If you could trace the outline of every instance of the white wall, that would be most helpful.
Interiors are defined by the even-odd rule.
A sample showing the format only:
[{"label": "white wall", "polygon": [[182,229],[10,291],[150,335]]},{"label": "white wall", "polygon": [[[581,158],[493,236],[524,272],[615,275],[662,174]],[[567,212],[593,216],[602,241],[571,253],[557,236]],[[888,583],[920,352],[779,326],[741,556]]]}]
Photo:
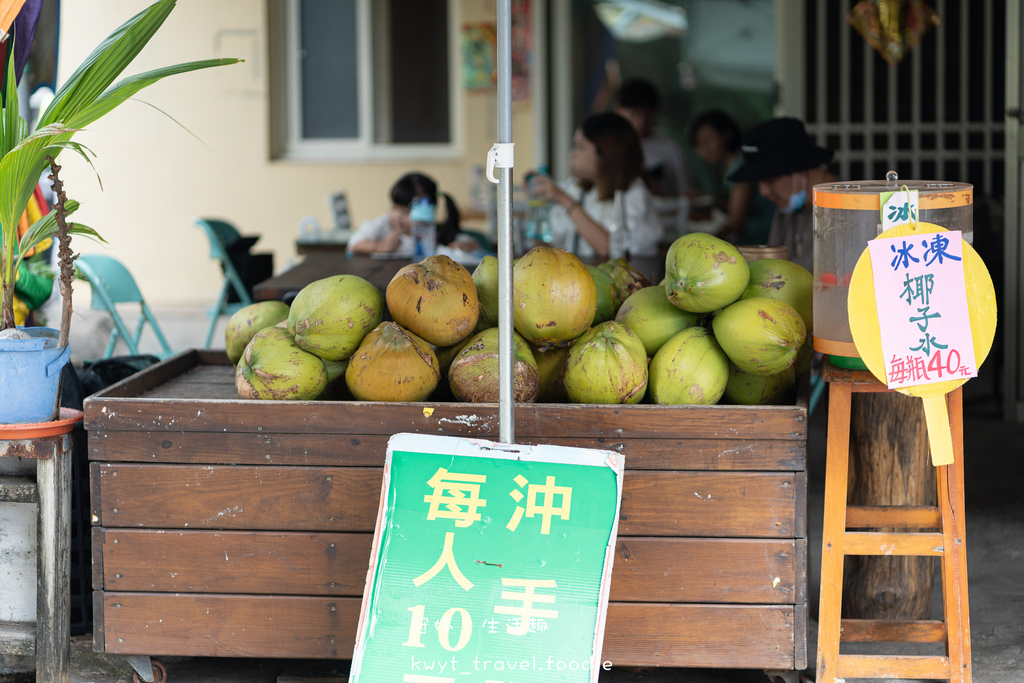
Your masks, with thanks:
[{"label": "white wall", "polygon": [[[76,218],[100,231],[110,244],[100,246],[79,238],[73,248],[84,253],[104,251],[122,260],[133,273],[147,301],[157,305],[212,304],[222,282],[219,267],[210,259],[206,239],[190,222],[197,216],[223,217],[235,223],[243,233],[263,235],[255,250],[273,250],[279,271],[295,258],[294,242],[300,218],[313,214],[324,226],[330,224],[326,194],[346,187],[355,222],[381,214],[388,206],[387,192],[394,180],[408,170],[419,169],[431,175],[464,206],[466,202],[471,165],[481,165],[496,136],[496,96],[490,93],[459,93],[465,124],[463,158],[444,162],[405,161],[367,164],[314,163],[270,160],[269,92],[266,8],[264,0],[179,0],[178,7],[125,74],[176,63],[215,57],[242,57],[246,63],[172,77],[141,92],[138,97],[171,115],[196,136],[198,140],[165,115],[140,102],[128,102],[76,138],[97,153],[95,163],[104,187],[101,191],[91,170],[82,161],[63,154],[63,176],[69,196],[83,203]],[[78,0],[62,3],[59,78],[62,82],[84,58],[112,30],[150,3],[145,0]],[[515,107],[513,123],[517,144],[517,168],[532,166],[533,113],[530,102]],[[494,19],[494,3],[486,0],[458,0],[458,23]]]}]

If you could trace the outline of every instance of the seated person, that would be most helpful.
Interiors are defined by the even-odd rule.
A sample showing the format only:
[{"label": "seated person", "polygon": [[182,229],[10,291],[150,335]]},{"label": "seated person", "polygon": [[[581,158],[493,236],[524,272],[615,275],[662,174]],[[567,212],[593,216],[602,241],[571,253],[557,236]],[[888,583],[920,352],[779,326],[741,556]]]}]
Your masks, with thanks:
[{"label": "seated person", "polygon": [[448,193],[439,192],[436,182],[427,175],[414,171],[401,177],[391,188],[390,195],[392,206],[388,212],[375,218],[364,221],[349,240],[347,251],[352,254],[390,253],[411,255],[414,251],[411,233],[410,209],[413,198],[426,197],[433,202],[443,196],[446,207],[444,222],[437,225],[437,244],[456,248],[468,252],[478,249],[480,245],[476,240],[460,231],[460,214],[454,200]]},{"label": "seated person", "polygon": [[610,243],[608,226],[612,224],[615,191],[621,191],[628,234],[628,252],[631,257],[656,257],[663,230],[653,204],[653,198],[643,178],[643,156],[638,136],[630,123],[618,114],[606,112],[588,116],[575,131],[569,159],[570,178],[558,185],[548,176],[532,176],[528,189],[529,195],[544,199],[554,204],[550,213],[552,245],[564,248],[582,258],[608,258]]},{"label": "seated person", "polygon": [[759,194],[752,182],[734,182],[728,178],[743,165],[744,159],[741,149],[741,131],[735,120],[722,110],[712,109],[702,113],[695,118],[690,130],[690,141],[696,154],[711,166],[724,172],[726,196],[717,200],[716,205],[726,213],[726,222],[714,233],[718,237],[742,245],[766,244],[774,212],[774,204]]},{"label": "seated person", "polygon": [[625,81],[619,89],[614,111],[625,118],[632,124],[640,139],[649,186],[653,195],[676,197],[686,194],[689,186],[688,172],[680,146],[674,141],[657,134],[654,128],[660,106],[660,96],[655,85],[646,79],[632,78]]}]

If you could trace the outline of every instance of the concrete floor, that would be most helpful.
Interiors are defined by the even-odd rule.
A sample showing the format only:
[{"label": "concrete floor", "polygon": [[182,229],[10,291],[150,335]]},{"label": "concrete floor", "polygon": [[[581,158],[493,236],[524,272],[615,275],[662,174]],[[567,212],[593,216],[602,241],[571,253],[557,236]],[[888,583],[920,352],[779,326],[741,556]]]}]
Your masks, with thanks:
[{"label": "concrete floor", "polygon": [[[981,377],[965,385],[965,464],[969,590],[974,683],[1021,683],[1024,679],[1024,495],[1024,425],[1001,422],[993,379],[997,369],[992,363],[983,367]],[[324,683],[345,681],[348,662],[195,658],[161,658],[168,671],[168,683]],[[821,524],[823,500],[827,404],[823,400],[811,417],[808,449],[810,606],[808,679],[812,681],[816,647]],[[633,670],[615,668],[600,677],[601,683],[662,683],[681,681],[696,683],[764,683],[768,680],[762,671],[677,669]],[[71,683],[128,683],[133,676],[125,658],[92,653],[90,635],[73,638]],[[201,309],[156,309],[156,316],[175,351],[203,345],[208,323]],[[86,358],[98,356],[106,339],[96,341],[96,333],[104,328],[98,317],[80,307],[86,318],[75,318],[72,342]],[[143,352],[156,350],[156,340],[147,334],[142,341]],[[869,645],[865,651],[895,652],[886,646]],[[937,594],[932,616],[941,617],[941,603]],[[223,319],[215,337],[215,345],[222,344]],[[17,677],[0,677],[0,683],[18,681]]]}]

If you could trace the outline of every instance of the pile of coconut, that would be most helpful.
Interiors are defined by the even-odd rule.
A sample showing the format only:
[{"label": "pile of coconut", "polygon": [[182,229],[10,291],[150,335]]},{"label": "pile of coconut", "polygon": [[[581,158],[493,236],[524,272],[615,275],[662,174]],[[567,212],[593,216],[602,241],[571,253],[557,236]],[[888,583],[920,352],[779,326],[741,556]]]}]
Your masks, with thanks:
[{"label": "pile of coconut", "polygon": [[[513,273],[513,383],[516,402],[639,403],[711,405],[723,400],[739,404],[774,404],[791,401],[796,379],[811,363],[811,273],[795,263],[774,259],[747,260],[732,244],[701,232],[681,237],[667,251],[665,281],[655,286],[622,258],[590,267],[567,251],[540,245],[515,262]],[[225,337],[228,356],[235,365],[239,397],[258,399],[393,401],[453,400],[494,404],[499,395],[497,259],[487,256],[473,273],[446,256],[435,256],[400,269],[384,293],[358,276],[343,275],[316,281],[300,291],[290,307],[281,302],[262,302],[241,309],[229,321]]]}]

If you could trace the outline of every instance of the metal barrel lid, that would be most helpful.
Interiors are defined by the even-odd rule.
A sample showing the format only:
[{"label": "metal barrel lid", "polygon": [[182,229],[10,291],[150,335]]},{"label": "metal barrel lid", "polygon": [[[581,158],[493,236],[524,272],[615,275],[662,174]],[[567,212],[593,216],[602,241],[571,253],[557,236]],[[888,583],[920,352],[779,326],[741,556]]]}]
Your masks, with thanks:
[{"label": "metal barrel lid", "polygon": [[884,180],[866,180],[860,181],[826,183],[813,186],[813,206],[830,209],[880,211],[879,196],[882,192],[900,191],[905,186],[910,190],[917,190],[919,194],[919,207],[923,210],[945,209],[969,206],[973,204],[973,185],[968,183],[924,180],[912,180],[891,182]]}]

